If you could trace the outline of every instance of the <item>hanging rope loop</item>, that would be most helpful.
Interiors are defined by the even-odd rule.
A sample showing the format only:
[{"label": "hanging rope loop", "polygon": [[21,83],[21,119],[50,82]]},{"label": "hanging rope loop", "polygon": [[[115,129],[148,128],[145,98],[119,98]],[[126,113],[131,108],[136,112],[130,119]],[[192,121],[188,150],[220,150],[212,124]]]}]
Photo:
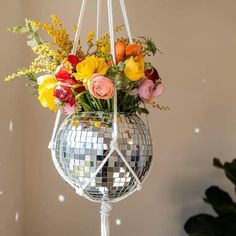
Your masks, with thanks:
[{"label": "hanging rope loop", "polygon": [[[49,149],[51,149],[54,164],[56,168],[65,181],[69,183],[76,191],[77,194],[86,198],[93,201],[90,197],[86,195],[86,189],[94,178],[95,178],[115,151],[118,154],[129,170],[132,175],[135,179],[137,184],[135,188],[131,192],[124,196],[119,198],[117,201],[121,200],[127,197],[136,191],[141,189],[141,183],[138,177],[122,153],[119,148],[118,141],[118,122],[117,118],[118,114],[117,103],[117,91],[116,82],[119,78],[119,74],[115,79],[114,101],[113,122],[113,133],[112,140],[110,144],[110,150],[109,152],[90,179],[85,182],[82,186],[77,186],[75,183],[71,183],[60,169],[57,162],[54,151],[54,145],[55,139],[60,122],[61,112],[62,111],[58,110],[51,140],[49,144]],[[108,16],[109,30],[110,40],[111,52],[113,59],[114,64],[116,64],[115,49],[114,27],[113,22],[113,17],[112,0],[107,0]],[[101,216],[103,217],[102,224],[102,232],[104,232],[103,236],[109,236],[109,228],[108,219],[109,213],[112,208],[109,202],[103,201],[101,207]],[[81,31],[81,27],[82,23],[87,2],[87,0],[83,0],[78,21],[77,28],[75,36],[73,48],[71,54],[76,54],[77,49],[80,35]],[[132,37],[130,29],[127,15],[125,7],[124,0],[120,0],[120,3],[123,16],[128,37],[131,45],[132,43]],[[96,38],[100,37],[99,36],[100,8],[101,0],[97,0],[97,25]],[[147,122],[148,125],[148,119]]]}]

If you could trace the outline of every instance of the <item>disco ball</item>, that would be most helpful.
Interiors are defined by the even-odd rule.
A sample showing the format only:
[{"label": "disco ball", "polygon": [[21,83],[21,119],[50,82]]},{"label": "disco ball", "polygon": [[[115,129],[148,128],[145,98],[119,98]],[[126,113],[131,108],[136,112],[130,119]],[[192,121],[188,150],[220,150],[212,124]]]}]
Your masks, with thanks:
[{"label": "disco ball", "polygon": [[[92,176],[110,151],[110,145],[112,138],[112,126],[113,114],[100,112],[91,112],[87,113],[83,112],[76,115],[69,116],[62,124],[56,136],[54,147],[52,151],[59,170],[65,176],[69,183],[79,188],[85,184]],[[143,180],[150,168],[152,157],[152,142],[150,133],[141,119],[136,115],[118,114],[118,147],[141,182]],[[115,151],[108,160],[101,170],[85,189],[84,191],[88,198],[97,201],[111,201],[127,195],[137,187],[137,182],[136,180],[116,151]]]}]

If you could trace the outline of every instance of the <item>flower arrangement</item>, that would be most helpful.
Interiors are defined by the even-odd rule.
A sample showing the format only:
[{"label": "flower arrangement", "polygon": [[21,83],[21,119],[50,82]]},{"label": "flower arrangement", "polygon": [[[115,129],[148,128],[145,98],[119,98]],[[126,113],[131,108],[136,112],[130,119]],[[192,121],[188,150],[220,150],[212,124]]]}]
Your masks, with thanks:
[{"label": "flower arrangement", "polygon": [[[94,32],[90,32],[87,38],[87,43],[88,49],[84,51],[79,40],[75,55],[70,55],[74,41],[71,39],[57,16],[51,16],[52,23],[42,23],[26,19],[24,26],[15,26],[8,30],[14,33],[26,34],[29,39],[27,43],[32,49],[36,57],[28,68],[19,69],[18,72],[6,77],[5,80],[9,81],[17,77],[22,77],[28,80],[28,85],[38,90],[38,98],[42,106],[51,110],[56,111],[60,108],[63,113],[70,115],[82,111],[102,111],[109,112],[113,111],[113,105],[114,85],[116,81],[118,101],[118,112],[133,113],[148,113],[145,104],[149,104],[162,110],[168,109],[168,107],[161,106],[155,102],[156,98],[162,95],[165,90],[158,72],[152,64],[146,61],[146,57],[155,55],[159,51],[155,45],[151,38],[145,37],[134,39],[134,44],[129,44],[128,39],[121,37],[116,40],[115,45],[115,64],[111,55],[109,34],[103,36],[96,41]],[[51,40],[45,41],[39,34],[40,31],[45,31]],[[114,29],[116,33],[120,32],[124,26],[118,26]]]}]

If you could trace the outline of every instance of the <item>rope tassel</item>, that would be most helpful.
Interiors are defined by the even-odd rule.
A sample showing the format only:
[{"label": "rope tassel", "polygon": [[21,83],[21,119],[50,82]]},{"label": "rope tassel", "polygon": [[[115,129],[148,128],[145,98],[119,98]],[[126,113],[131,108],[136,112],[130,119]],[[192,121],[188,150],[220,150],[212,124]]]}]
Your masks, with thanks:
[{"label": "rope tassel", "polygon": [[101,236],[108,236],[110,235],[110,231],[109,216],[112,209],[112,207],[111,203],[107,201],[103,201],[101,204],[101,211],[100,209],[101,217]]}]

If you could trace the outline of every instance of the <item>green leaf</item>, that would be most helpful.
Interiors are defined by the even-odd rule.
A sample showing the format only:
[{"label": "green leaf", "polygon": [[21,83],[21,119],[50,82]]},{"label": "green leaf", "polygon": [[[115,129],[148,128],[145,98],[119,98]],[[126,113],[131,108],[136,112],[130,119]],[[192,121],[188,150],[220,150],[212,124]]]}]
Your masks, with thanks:
[{"label": "green leaf", "polygon": [[234,214],[225,214],[227,215],[222,215],[216,218],[215,224],[217,224],[218,228],[218,232],[220,232],[220,235],[225,236],[235,236],[236,234],[236,215]]},{"label": "green leaf", "polygon": [[185,231],[190,235],[193,236],[217,236],[219,235],[215,233],[214,220],[215,218],[212,216],[205,214],[199,214],[189,219],[184,226]]},{"label": "green leaf", "polygon": [[213,208],[216,212],[219,215],[223,214],[232,213],[236,215],[236,208],[235,204],[232,200],[232,199],[228,193],[215,186],[212,186],[206,190],[206,197],[205,201],[210,204],[211,204]]},{"label": "green leaf", "polygon": [[213,164],[215,167],[223,169],[224,167],[224,166],[218,158],[214,158],[213,160]]},{"label": "green leaf", "polygon": [[[215,186],[212,186],[206,190],[206,197],[204,200],[211,205],[218,215],[218,217],[214,217],[206,214],[200,214],[190,218],[186,223],[184,227],[186,232],[191,236],[236,236],[236,205],[228,193]],[[227,162],[223,164],[218,158],[214,158],[213,163],[215,167],[219,168],[224,170],[227,177],[236,185],[236,160],[233,160],[231,163]]]},{"label": "green leaf", "polygon": [[227,162],[223,164],[222,164],[219,159],[215,158],[214,157],[213,163],[215,167],[219,168],[224,169],[224,171],[226,175],[231,181],[235,186],[236,184],[236,159],[235,159],[230,163],[231,162]]},{"label": "green leaf", "polygon": [[139,112],[137,113],[141,115],[142,113],[147,114],[149,114],[149,111],[145,108],[143,108],[137,107],[136,111]]},{"label": "green leaf", "polygon": [[234,160],[230,163],[226,162],[224,166],[226,176],[230,179],[233,184],[236,185],[236,160]]},{"label": "green leaf", "polygon": [[186,232],[191,236],[235,236],[236,234],[236,216],[231,214],[222,215],[218,217],[214,217],[207,214],[200,214],[190,218],[186,223],[184,227]]}]

